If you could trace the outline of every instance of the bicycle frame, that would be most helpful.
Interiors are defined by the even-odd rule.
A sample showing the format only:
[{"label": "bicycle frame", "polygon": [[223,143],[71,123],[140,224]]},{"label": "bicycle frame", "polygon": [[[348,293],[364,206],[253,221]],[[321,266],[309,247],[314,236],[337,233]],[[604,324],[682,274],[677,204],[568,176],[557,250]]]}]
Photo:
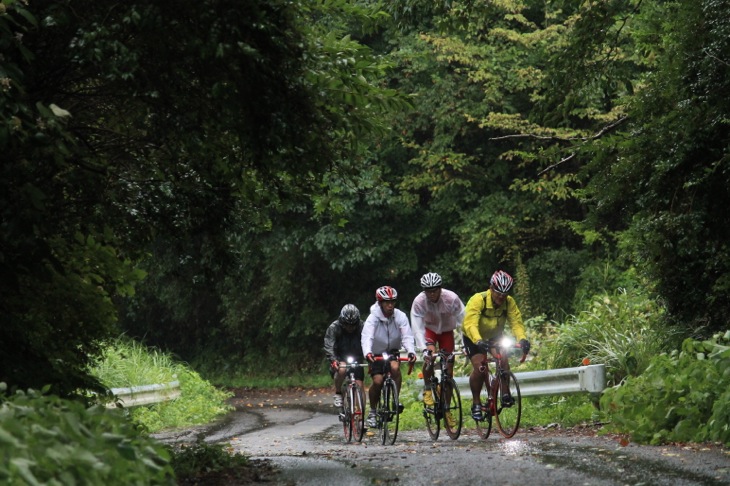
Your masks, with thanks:
[{"label": "bicycle frame", "polygon": [[364,389],[357,381],[355,377],[355,370],[359,367],[364,367],[368,365],[357,363],[353,357],[347,357],[346,364],[340,364],[338,367],[346,369],[346,375],[341,390],[343,401],[343,412],[340,416],[343,426],[343,430],[346,442],[351,442],[353,438],[358,442],[361,442],[364,432],[364,422],[365,406]]},{"label": "bicycle frame", "polygon": [[[478,434],[484,439],[489,437],[492,427],[492,417],[496,421],[498,430],[503,437],[510,438],[514,436],[518,429],[522,411],[521,396],[518,380],[512,372],[502,368],[502,357],[509,357],[509,353],[514,349],[522,350],[519,344],[515,345],[509,340],[498,343],[490,341],[489,352],[484,354],[485,358],[482,362],[479,371],[484,375],[484,389],[486,393],[486,404],[482,406],[483,420],[476,422]],[[509,393],[515,402],[512,406],[502,406],[502,396]],[[524,362],[527,355],[523,353],[520,362]],[[494,365],[494,372],[490,369]]]},{"label": "bicycle frame", "polygon": [[[399,422],[399,416],[400,412],[399,407],[398,389],[395,381],[392,377],[392,373],[389,362],[384,371],[382,387],[379,400],[376,411],[376,421],[382,445],[394,444],[397,437]],[[395,361],[404,362],[409,360],[406,358],[402,358],[396,355],[389,355],[383,352],[383,356],[375,357],[376,361]],[[408,374],[411,374],[414,363],[410,363]]]},{"label": "bicycle frame", "polygon": [[[423,413],[430,436],[434,440],[438,439],[442,420],[447,434],[453,441],[459,437],[463,423],[463,419],[460,394],[459,390],[449,370],[449,364],[454,362],[455,354],[440,350],[438,354],[432,357],[430,367],[437,360],[441,378],[437,378],[435,372],[426,388],[431,391],[434,402],[434,406],[430,409],[424,402],[424,409]],[[447,413],[451,413],[452,418],[456,420],[456,425],[452,426],[447,419]]]}]

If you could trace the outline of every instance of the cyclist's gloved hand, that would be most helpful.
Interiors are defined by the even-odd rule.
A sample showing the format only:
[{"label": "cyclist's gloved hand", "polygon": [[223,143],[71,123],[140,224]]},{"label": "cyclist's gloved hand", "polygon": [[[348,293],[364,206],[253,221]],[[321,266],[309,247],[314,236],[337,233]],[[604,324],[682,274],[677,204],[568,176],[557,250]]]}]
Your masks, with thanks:
[{"label": "cyclist's gloved hand", "polygon": [[411,363],[415,363],[416,359],[416,354],[414,353],[408,353],[408,362]]},{"label": "cyclist's gloved hand", "polygon": [[489,346],[487,342],[483,340],[480,340],[476,342],[477,349],[478,348],[482,354],[487,354],[489,350]]},{"label": "cyclist's gloved hand", "polygon": [[423,358],[424,362],[430,362],[432,355],[432,351],[429,349],[427,348],[423,350]]},{"label": "cyclist's gloved hand", "polygon": [[371,363],[374,363],[375,361],[375,356],[372,354],[374,353],[368,353],[366,356],[366,360]]},{"label": "cyclist's gloved hand", "polygon": [[520,345],[522,349],[523,354],[528,354],[530,350],[531,346],[529,341],[527,339],[524,339],[520,340]]},{"label": "cyclist's gloved hand", "polygon": [[339,362],[336,360],[332,360],[331,362],[331,366],[333,370],[338,370],[339,368]]}]

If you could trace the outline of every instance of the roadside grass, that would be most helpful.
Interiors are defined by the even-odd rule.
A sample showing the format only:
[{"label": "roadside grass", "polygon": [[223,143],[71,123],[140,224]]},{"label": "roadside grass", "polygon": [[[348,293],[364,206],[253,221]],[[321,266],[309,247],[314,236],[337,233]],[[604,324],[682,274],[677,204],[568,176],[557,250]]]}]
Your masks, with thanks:
[{"label": "roadside grass", "polygon": [[174,400],[146,406],[132,407],[127,410],[132,420],[151,434],[165,429],[207,424],[232,409],[226,402],[233,394],[213,385],[184,363],[178,362],[169,354],[153,348],[149,348],[128,338],[121,337],[109,344],[90,371],[107,388],[121,388],[160,383],[167,383],[177,380],[180,384],[181,396]]}]

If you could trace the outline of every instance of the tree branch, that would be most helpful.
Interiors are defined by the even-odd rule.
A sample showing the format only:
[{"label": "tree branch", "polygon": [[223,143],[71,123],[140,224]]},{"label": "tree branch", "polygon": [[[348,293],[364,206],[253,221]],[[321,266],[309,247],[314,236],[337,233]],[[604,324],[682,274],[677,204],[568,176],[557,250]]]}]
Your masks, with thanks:
[{"label": "tree branch", "polygon": [[539,176],[543,175],[545,173],[570,160],[574,158],[576,154],[572,153],[571,155],[562,159],[558,162],[544,169],[537,174]]}]

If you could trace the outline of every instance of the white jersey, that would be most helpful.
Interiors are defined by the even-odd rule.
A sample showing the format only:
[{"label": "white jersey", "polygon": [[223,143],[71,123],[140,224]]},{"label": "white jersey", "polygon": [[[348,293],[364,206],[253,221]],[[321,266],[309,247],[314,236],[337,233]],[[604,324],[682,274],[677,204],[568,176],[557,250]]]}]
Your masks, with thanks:
[{"label": "white jersey", "polygon": [[363,357],[370,353],[377,355],[404,347],[410,353],[415,353],[414,342],[414,337],[406,314],[398,309],[394,309],[394,313],[390,318],[386,318],[377,302],[370,307],[370,314],[367,318],[364,324],[361,336],[361,341]]},{"label": "white jersey", "polygon": [[428,300],[425,292],[419,293],[413,301],[410,314],[416,346],[420,350],[425,349],[425,329],[427,328],[437,334],[442,334],[457,329],[462,323],[464,316],[464,304],[455,292],[442,288],[439,300],[435,304]]}]

